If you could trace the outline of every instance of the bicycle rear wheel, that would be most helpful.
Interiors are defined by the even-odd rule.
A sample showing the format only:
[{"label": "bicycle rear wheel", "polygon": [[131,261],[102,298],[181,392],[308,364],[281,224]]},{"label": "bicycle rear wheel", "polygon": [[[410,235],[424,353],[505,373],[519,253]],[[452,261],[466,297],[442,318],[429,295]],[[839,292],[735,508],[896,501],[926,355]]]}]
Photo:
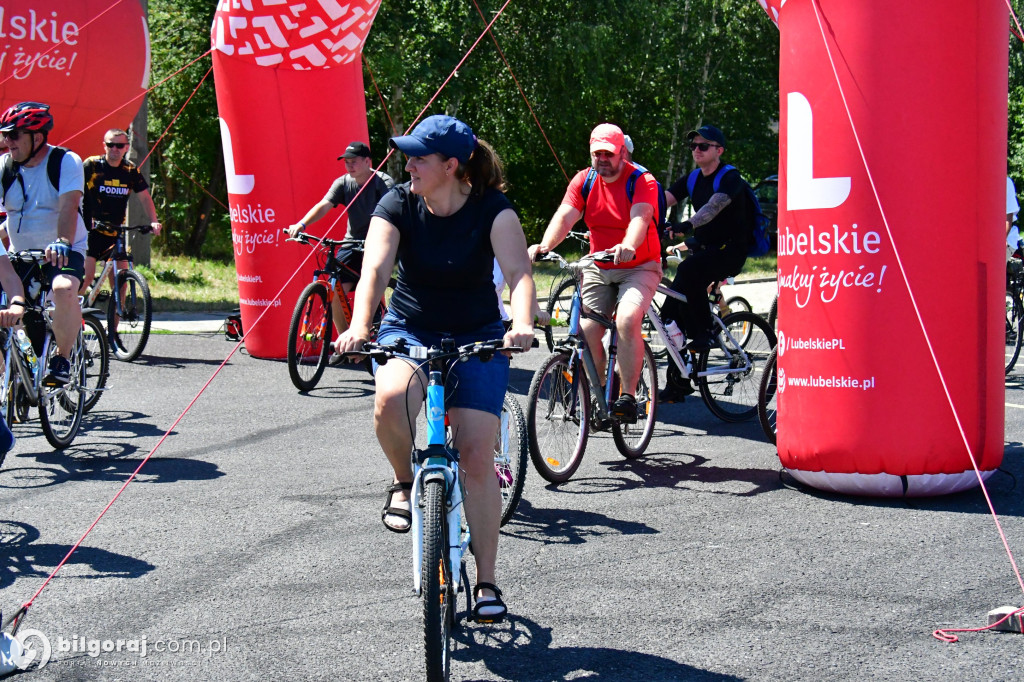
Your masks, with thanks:
[{"label": "bicycle rear wheel", "polygon": [[505,525],[514,514],[522,495],[525,479],[528,455],[527,429],[525,416],[515,396],[507,392],[504,399],[499,430],[495,444],[494,463],[502,498],[501,526]]},{"label": "bicycle rear wheel", "polygon": [[634,459],[643,455],[651,439],[656,419],[658,383],[657,365],[650,345],[644,344],[643,362],[635,394],[637,405],[637,423],[629,424],[613,421],[612,429],[614,441],[619,452],[626,458]]},{"label": "bicycle rear wheel", "polygon": [[1024,307],[1018,294],[1013,290],[1006,292],[1006,335],[1005,358],[1005,374],[1009,374],[1019,357],[1022,344],[1024,340]]},{"label": "bicycle rear wheel", "polygon": [[568,334],[568,328],[573,296],[575,292],[575,280],[570,276],[558,284],[547,303],[546,310],[550,317],[550,323],[544,330],[548,350],[553,352],[556,345],[564,342]]},{"label": "bicycle rear wheel", "polygon": [[88,412],[93,408],[100,398],[104,389],[109,373],[109,347],[106,340],[103,327],[98,320],[90,315],[84,315],[83,320],[83,346],[85,370],[86,377],[83,390],[84,402],[84,411]]},{"label": "bicycle rear wheel", "polygon": [[776,444],[777,380],[777,372],[776,368],[777,358],[777,349],[773,349],[766,363],[760,384],[758,400],[758,418],[764,434],[770,443]]},{"label": "bicycle rear wheel", "polygon": [[591,415],[590,411],[591,397],[588,383],[582,370],[569,353],[555,352],[545,361],[533,376],[528,396],[527,421],[531,458],[539,474],[549,482],[558,483],[567,481],[580,466],[589,435]]},{"label": "bicycle rear wheel", "polygon": [[[753,313],[740,312],[727,316],[721,323],[730,331],[727,335],[720,328],[715,338],[716,347],[699,354],[695,367],[696,383],[705,402],[712,413],[723,421],[736,422],[752,418],[756,415],[761,376],[776,341],[774,333],[763,318]],[[746,337],[746,343],[742,346],[740,336]]]},{"label": "bicycle rear wheel", "polygon": [[444,487],[442,479],[427,480],[423,486],[423,554],[421,568],[421,590],[423,602],[423,611],[426,675],[427,681],[446,682],[450,677],[451,631],[454,623],[455,597],[448,559],[448,545]]},{"label": "bicycle rear wheel", "polygon": [[122,270],[117,273],[116,285],[119,296],[111,295],[108,305],[107,318],[111,349],[116,358],[123,361],[132,361],[138,358],[145,348],[150,333],[152,318],[152,301],[148,285],[144,277],[136,271]]},{"label": "bicycle rear wheel", "polygon": [[323,374],[331,349],[331,341],[333,333],[333,317],[331,307],[328,302],[328,290],[322,281],[313,281],[303,290],[295,307],[289,328],[287,349],[289,374],[293,384],[302,392],[310,391],[316,386]]},{"label": "bicycle rear wheel", "polygon": [[[47,440],[55,449],[64,449],[72,443],[79,431],[84,410],[84,389],[86,378],[86,367],[84,359],[82,332],[80,331],[70,355],[70,381],[61,387],[42,387],[38,408],[42,429]],[[48,334],[50,338],[44,366],[49,366],[49,360],[57,354],[57,345],[51,330]]]},{"label": "bicycle rear wheel", "polygon": [[767,320],[769,325],[773,330],[777,330],[778,312],[778,295],[776,294],[773,300]]}]

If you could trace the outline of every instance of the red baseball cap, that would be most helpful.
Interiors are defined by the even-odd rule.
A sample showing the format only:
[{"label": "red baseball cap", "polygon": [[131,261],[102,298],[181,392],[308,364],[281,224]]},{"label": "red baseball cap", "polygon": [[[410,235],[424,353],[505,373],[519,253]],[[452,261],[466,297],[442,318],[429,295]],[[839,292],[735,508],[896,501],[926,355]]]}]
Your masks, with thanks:
[{"label": "red baseball cap", "polygon": [[590,152],[601,151],[606,151],[617,154],[624,144],[624,135],[622,131],[618,126],[608,123],[602,123],[595,127],[591,133],[590,142]]}]

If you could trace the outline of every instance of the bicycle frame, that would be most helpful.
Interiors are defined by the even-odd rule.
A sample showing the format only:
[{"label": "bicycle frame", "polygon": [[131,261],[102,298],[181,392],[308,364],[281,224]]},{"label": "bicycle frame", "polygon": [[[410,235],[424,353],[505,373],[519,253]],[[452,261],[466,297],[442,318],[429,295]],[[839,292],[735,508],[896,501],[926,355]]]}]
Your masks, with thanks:
[{"label": "bicycle frame", "polygon": [[[414,590],[417,596],[422,595],[421,575],[423,548],[423,513],[420,501],[423,484],[442,477],[446,493],[446,522],[448,527],[449,549],[449,573],[455,595],[460,589],[462,577],[462,559],[469,547],[470,537],[468,526],[464,528],[462,523],[463,485],[459,475],[459,453],[448,441],[446,410],[444,399],[444,360],[431,359],[426,396],[427,446],[423,450],[413,449],[412,456],[414,478],[411,494],[413,550],[413,576]],[[411,358],[426,359],[427,348],[412,348]],[[454,343],[448,340],[441,345],[444,350],[454,351]],[[452,543],[452,538],[460,538],[457,543]]]},{"label": "bicycle frame", "polygon": [[[671,359],[684,378],[690,378],[692,370],[692,361],[683,358],[682,350],[676,348],[674,344],[667,341],[668,335],[664,325],[652,301],[646,315],[662,339],[666,339],[665,347]],[[712,315],[713,320],[717,327],[719,333],[725,333],[736,348],[739,348],[744,363],[740,366],[735,368],[729,367],[720,367],[698,373],[698,377],[709,376],[719,374],[729,374],[747,371],[751,365],[750,359],[743,347],[732,335],[719,316]],[[663,285],[658,285],[657,292],[688,305],[686,296]],[[728,352],[726,348],[719,342],[720,347]],[[717,333],[715,339],[719,339]]]},{"label": "bicycle frame", "polygon": [[[92,286],[83,303],[83,307],[92,308],[95,304],[104,280],[109,276],[113,276],[114,284],[111,288],[111,295],[114,299],[117,311],[123,309],[120,290],[116,285],[118,272],[122,270],[134,270],[133,263],[133,258],[127,249],[125,241],[125,226],[117,226],[117,234],[114,248],[109,257],[106,259],[99,275],[94,278]],[[124,269],[117,269],[117,264],[120,260],[128,263]]]},{"label": "bicycle frame", "polygon": [[[582,310],[581,287],[577,273],[574,273],[576,284],[571,306],[568,341],[571,346],[574,357],[581,362],[591,386],[601,387],[600,375],[592,354],[580,327],[580,319],[592,319],[610,332],[609,344],[606,365],[606,374],[603,391],[594,391],[597,398],[598,418],[609,419],[609,407],[612,395],[615,361],[617,354],[617,330],[613,320],[597,313],[587,313]],[[572,383],[574,403],[577,398],[577,386],[575,376]]]}]

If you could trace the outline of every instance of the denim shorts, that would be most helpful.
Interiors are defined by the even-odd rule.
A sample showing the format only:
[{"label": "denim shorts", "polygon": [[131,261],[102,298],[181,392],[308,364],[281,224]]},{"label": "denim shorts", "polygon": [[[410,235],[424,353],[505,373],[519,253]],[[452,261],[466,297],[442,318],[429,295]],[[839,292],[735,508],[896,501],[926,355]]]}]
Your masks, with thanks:
[{"label": "denim shorts", "polygon": [[[466,361],[451,363],[446,386],[446,402],[448,408],[458,407],[479,410],[500,416],[509,379],[510,360],[502,354],[495,354],[489,361],[484,362],[475,356]],[[443,334],[410,327],[389,312],[382,321],[376,340],[379,344],[392,344],[404,337],[409,345],[427,347],[440,344]],[[504,325],[499,321],[471,332],[451,335],[458,346],[478,341],[485,341],[502,338],[505,333]],[[408,360],[419,365],[422,360]],[[374,373],[378,366],[374,361]]]}]

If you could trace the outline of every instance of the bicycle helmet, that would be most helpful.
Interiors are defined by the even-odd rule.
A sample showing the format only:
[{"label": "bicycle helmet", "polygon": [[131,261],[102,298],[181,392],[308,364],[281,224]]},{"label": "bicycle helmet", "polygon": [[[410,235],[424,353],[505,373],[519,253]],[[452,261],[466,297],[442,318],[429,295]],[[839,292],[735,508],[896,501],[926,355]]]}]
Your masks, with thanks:
[{"label": "bicycle helmet", "polygon": [[0,132],[9,132],[16,129],[21,129],[33,132],[47,133],[54,127],[53,118],[49,111],[49,105],[36,102],[21,102],[9,108],[0,118]]}]

